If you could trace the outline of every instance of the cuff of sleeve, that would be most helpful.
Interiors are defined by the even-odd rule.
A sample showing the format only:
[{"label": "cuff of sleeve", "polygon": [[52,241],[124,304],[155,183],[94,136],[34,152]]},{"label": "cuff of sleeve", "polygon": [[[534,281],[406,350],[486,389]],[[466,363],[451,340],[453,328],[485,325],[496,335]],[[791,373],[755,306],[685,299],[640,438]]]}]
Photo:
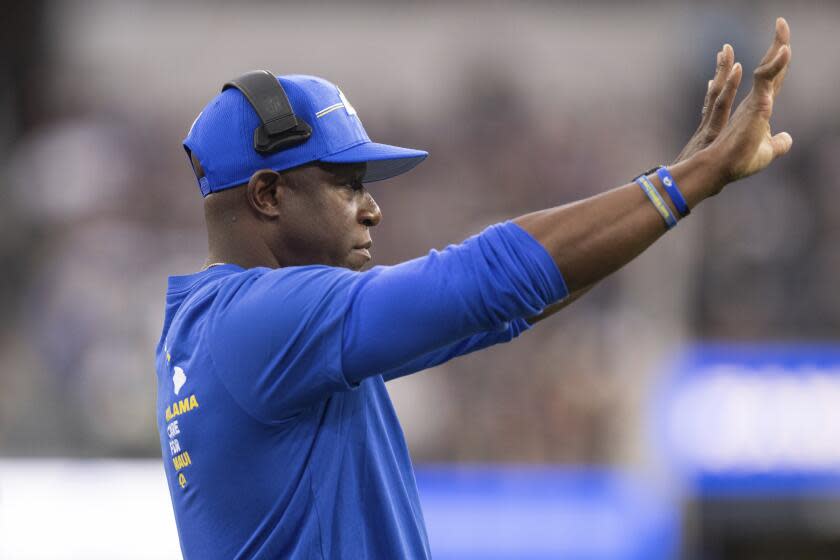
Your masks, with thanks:
[{"label": "cuff of sleeve", "polygon": [[543,246],[529,233],[514,222],[509,221],[504,224],[523,246],[527,248],[529,255],[533,257],[542,273],[544,284],[549,289],[550,302],[556,302],[566,298],[569,294],[567,286],[562,274],[551,256]]}]

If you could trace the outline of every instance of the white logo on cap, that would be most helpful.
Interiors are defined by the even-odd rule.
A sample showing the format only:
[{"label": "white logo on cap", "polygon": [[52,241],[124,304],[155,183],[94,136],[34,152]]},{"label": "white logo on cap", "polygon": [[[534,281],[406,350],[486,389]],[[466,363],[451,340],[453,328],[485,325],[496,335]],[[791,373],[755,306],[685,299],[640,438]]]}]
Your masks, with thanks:
[{"label": "white logo on cap", "polygon": [[357,115],[355,108],[352,106],[343,93],[339,88],[337,88],[341,102],[343,103],[345,109],[349,115]]}]

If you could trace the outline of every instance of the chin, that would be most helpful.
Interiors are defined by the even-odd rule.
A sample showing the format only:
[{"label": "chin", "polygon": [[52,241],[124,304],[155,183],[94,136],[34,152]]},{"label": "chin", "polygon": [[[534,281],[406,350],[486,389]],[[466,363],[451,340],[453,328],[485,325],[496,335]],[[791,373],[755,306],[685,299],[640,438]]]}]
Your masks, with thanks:
[{"label": "chin", "polygon": [[355,271],[360,271],[369,263],[371,259],[367,252],[362,252],[355,250],[353,250],[345,262],[345,267]]}]

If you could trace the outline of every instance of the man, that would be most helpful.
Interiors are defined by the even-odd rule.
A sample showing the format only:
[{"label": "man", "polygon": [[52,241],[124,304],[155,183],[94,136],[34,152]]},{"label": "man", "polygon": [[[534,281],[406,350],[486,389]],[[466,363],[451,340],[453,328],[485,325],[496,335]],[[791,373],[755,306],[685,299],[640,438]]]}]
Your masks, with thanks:
[{"label": "man", "polygon": [[[491,227],[463,243],[399,265],[358,272],[370,258],[370,230],[380,222],[381,211],[363,184],[405,172],[424,159],[426,152],[370,143],[350,103],[334,85],[314,77],[249,78],[230,84],[200,114],[184,142],[205,197],[210,256],[201,272],[170,278],[163,331],[157,353],[158,397],[157,415],[168,481],[185,558],[429,558],[430,552],[408,450],[384,385],[387,381],[512,338],[565,305],[642,252],[700,201],[721,191],[725,185],[763,169],[792,146],[789,134],[770,135],[769,117],[791,57],[788,23],[779,19],[772,44],[754,75],[752,90],[729,119],[742,71],[728,44],[719,55],[715,78],[710,82],[700,127],[674,165],[592,198],[522,216]],[[288,112],[272,114],[288,95]]]}]

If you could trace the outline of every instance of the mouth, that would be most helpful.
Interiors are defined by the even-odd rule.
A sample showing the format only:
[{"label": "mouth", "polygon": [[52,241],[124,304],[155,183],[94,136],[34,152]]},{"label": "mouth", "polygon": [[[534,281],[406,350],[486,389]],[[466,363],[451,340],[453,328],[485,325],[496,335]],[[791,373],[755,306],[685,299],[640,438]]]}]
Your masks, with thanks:
[{"label": "mouth", "polygon": [[360,245],[354,247],[352,252],[365,256],[366,260],[371,260],[370,248],[372,247],[372,241],[368,241],[367,243]]}]

